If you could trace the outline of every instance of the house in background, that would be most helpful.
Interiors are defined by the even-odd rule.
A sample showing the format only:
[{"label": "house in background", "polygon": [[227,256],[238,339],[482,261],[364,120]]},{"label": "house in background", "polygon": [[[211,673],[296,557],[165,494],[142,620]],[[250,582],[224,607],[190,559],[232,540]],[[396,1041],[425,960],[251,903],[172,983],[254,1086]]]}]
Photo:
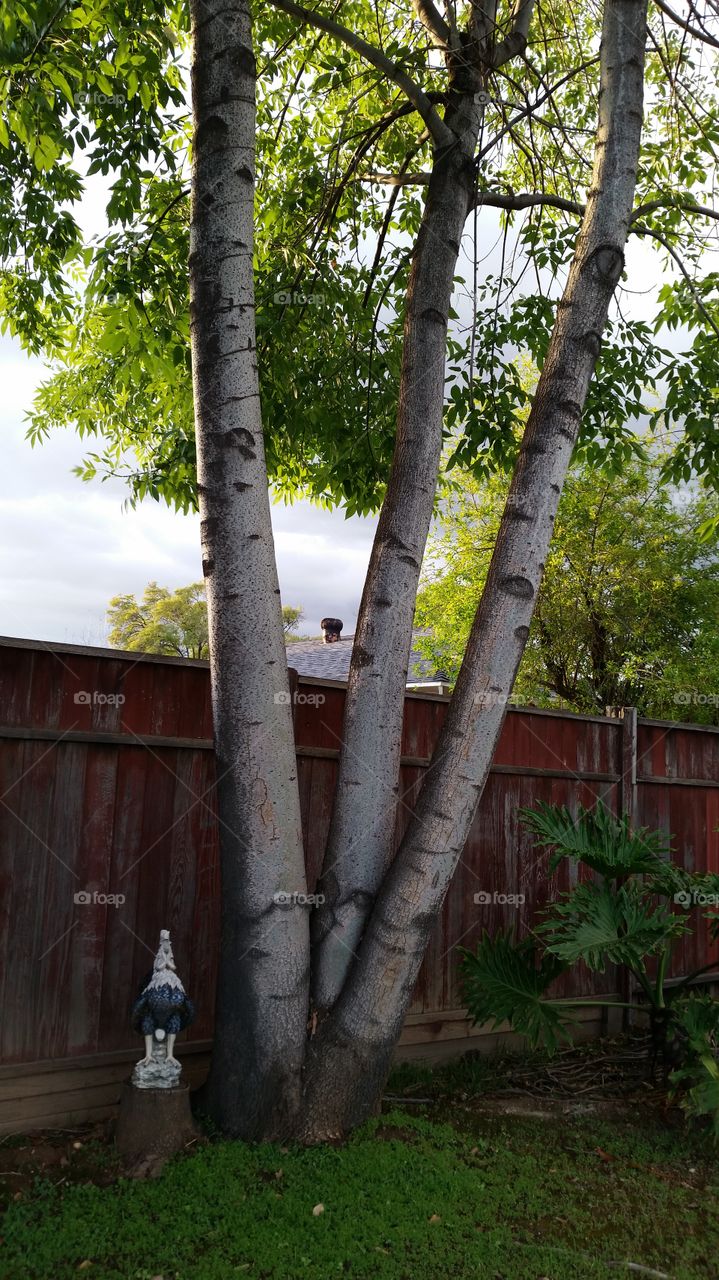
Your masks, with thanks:
[{"label": "house in background", "polygon": [[[286,645],[288,665],[297,670],[300,676],[347,682],[350,665],[354,635],[342,635],[342,620],[328,617],[321,620],[322,636],[310,639],[294,641]],[[450,693],[450,685],[444,672],[435,670],[431,662],[413,648],[410,654],[406,684],[408,689],[441,695]],[[426,633],[417,631],[413,634],[417,637]]]}]

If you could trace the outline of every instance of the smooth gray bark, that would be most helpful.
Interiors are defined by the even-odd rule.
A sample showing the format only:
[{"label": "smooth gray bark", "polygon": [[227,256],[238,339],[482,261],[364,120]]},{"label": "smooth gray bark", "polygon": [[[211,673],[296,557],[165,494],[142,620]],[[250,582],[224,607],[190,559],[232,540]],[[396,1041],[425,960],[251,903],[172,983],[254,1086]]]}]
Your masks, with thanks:
[{"label": "smooth gray bark", "polygon": [[201,1105],[229,1132],[248,1138],[282,1135],[292,1127],[299,1098],[308,1004],[309,927],[306,907],[276,904],[276,893],[305,893],[305,872],[288,676],[270,513],[256,362],[253,266],[255,71],[248,0],[192,0],[194,157],[190,262],[192,351],[203,567],[207,591],[222,879],[222,937],[212,1067]]},{"label": "smooth gray bark", "polygon": [[571,269],[523,441],[486,584],[453,697],[416,809],[391,869],[384,880],[358,954],[333,1013],[320,1028],[309,1049],[304,1122],[307,1137],[345,1132],[370,1113],[387,1073],[430,934],[459,859],[487,777],[530,624],[562,488],[576,439],[612,297],[622,271],[636,183],[643,113],[643,81],[646,38],[646,0],[605,0],[602,42],[598,128],[593,175]]},{"label": "smooth gray bark", "polygon": [[346,697],[338,780],[320,888],[325,901],[313,921],[312,1000],[321,1015],[334,1005],[356,953],[379,886],[391,860],[397,800],[404,700],[418,581],[432,514],[441,451],[448,319],[462,233],[475,191],[473,160],[483,109],[478,96],[480,75],[466,71],[454,86],[444,119],[456,142],[435,158],[407,289],[401,378],[393,465],[378,524],[359,611]]}]

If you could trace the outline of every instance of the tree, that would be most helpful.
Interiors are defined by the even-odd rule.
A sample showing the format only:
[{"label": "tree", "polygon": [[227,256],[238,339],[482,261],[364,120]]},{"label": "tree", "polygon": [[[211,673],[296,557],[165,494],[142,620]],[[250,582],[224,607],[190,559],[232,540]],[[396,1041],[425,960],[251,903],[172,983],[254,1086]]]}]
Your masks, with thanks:
[{"label": "tree", "polygon": [[[292,1134],[313,1141],[349,1130],[376,1106],[427,943],[481,795],[527,636],[564,479],[576,444],[590,460],[638,452],[633,426],[647,379],[666,379],[663,413],[670,424],[690,413],[667,468],[716,476],[714,283],[698,266],[701,238],[714,218],[707,157],[714,155],[715,99],[711,76],[684,55],[685,39],[712,43],[707,16],[692,17],[689,31],[647,25],[646,0],[604,0],[600,38],[592,8],[553,10],[541,0],[521,0],[511,9],[417,1],[378,9],[359,0],[343,13],[272,0],[257,12],[263,175],[254,243],[256,73],[247,0],[193,0],[192,164],[189,261],[191,362],[196,434],[197,488],[181,385],[183,296],[172,269],[185,238],[175,169],[180,128],[157,111],[168,100],[163,58],[176,70],[155,7],[143,11],[158,57],[140,97],[143,119],[130,125],[120,110],[59,119],[50,73],[82,62],[107,77],[116,48],[131,50],[138,14],[129,22],[119,2],[90,15],[49,14],[47,31],[19,18],[18,75],[31,71],[25,104],[42,140],[37,171],[5,219],[17,242],[29,217],[34,254],[9,301],[14,328],[65,362],[40,404],[35,434],[74,415],[86,433],[94,424],[70,396],[78,379],[109,431],[111,467],[133,448],[141,466],[132,490],[199,504],[208,611],[222,872],[222,934],[214,1051],[203,1103],[224,1131],[252,1138]],[[320,888],[324,901],[311,920],[301,904],[305,877],[292,723],[268,493],[269,476],[278,488],[359,510],[382,504],[356,630],[335,802]],[[403,839],[392,857],[404,687],[419,576],[447,431],[457,460],[485,469],[501,458],[515,466],[487,577],[436,752]],[[46,245],[47,206],[59,207],[63,162],[82,139],[99,167],[124,166],[114,199],[120,225],[89,258],[89,288],[78,308],[66,267],[82,236],[66,224],[64,245]],[[490,208],[530,214],[517,233],[517,250],[538,273],[537,293],[527,295],[509,269],[473,290],[468,334],[450,328],[462,236],[469,215]],[[686,321],[694,337],[679,361],[660,349],[649,326],[610,315],[630,231],[652,239],[681,264],[682,279],[661,301],[659,321]],[[322,280],[337,307],[325,318],[280,289],[279,313],[298,308],[288,334],[262,303],[288,263],[295,289]],[[519,444],[514,429],[528,402],[514,371],[511,345],[524,347],[542,369]],[[273,160],[283,136],[296,182]],[[14,131],[12,158],[39,149]],[[642,147],[645,80],[651,121]],[[260,410],[260,357],[267,431]],[[405,241],[390,239],[396,216]],[[113,281],[125,303],[107,297]]]},{"label": "tree", "polygon": [[107,616],[110,644],[120,648],[141,652],[166,654],[197,659],[206,658],[208,646],[205,589],[203,582],[177,589],[174,593],[152,581],[146,588],[140,601],[133,595],[122,595],[111,598]]},{"label": "tree", "polygon": [[[716,543],[701,542],[698,532],[717,515],[716,497],[690,492],[682,495],[661,479],[661,462],[635,459],[618,474],[604,474],[585,465],[572,467],[565,485],[527,644],[514,687],[515,700],[549,707],[560,701],[576,711],[603,715],[608,706],[634,705],[644,716],[717,723],[719,714],[716,690],[719,662],[716,620],[719,615],[719,562]],[[417,609],[417,625],[429,632],[416,643],[452,678],[460,667],[463,649],[488,571],[493,544],[506,497],[507,481],[498,475],[480,483],[470,475],[446,497]]]},{"label": "tree", "polygon": [[293,637],[291,633],[296,630],[304,616],[302,607],[284,606],[282,608],[283,627],[286,639],[289,641],[300,637]]},{"label": "tree", "polygon": [[[116,596],[111,599],[107,616],[110,644],[127,650],[151,653],[169,654],[196,659],[208,657],[208,625],[204,582],[177,589],[174,593],[152,581],[146,588],[140,601],[132,594]],[[290,633],[296,629],[303,615],[302,608],[282,606],[283,629],[287,640],[293,639]]]}]

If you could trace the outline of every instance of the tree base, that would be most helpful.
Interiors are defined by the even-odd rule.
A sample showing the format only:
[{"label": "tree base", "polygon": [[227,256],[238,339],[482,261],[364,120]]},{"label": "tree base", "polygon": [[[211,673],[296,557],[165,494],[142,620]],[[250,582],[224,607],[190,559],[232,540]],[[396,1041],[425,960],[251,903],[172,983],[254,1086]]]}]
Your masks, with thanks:
[{"label": "tree base", "polygon": [[123,1086],[115,1137],[116,1146],[128,1173],[136,1177],[157,1176],[169,1159],[183,1149],[204,1141],[203,1135],[191,1116],[189,1086],[181,1084],[171,1089],[137,1089],[129,1080]]}]

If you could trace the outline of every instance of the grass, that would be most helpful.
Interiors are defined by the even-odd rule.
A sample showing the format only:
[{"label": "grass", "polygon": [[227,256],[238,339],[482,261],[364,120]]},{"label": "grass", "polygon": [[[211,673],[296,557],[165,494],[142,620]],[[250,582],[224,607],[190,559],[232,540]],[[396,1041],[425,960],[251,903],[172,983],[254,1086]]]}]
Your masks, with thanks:
[{"label": "grass", "polygon": [[[219,1280],[245,1276],[258,1280],[326,1280],[330,1277],[375,1277],[379,1280],[613,1280],[638,1276],[628,1262],[683,1280],[715,1280],[719,1271],[719,1170],[709,1147],[685,1129],[670,1129],[648,1111],[627,1120],[598,1121],[595,1117],[548,1119],[478,1113],[473,1107],[472,1072],[482,1075],[490,1068],[450,1069],[451,1084],[464,1091],[427,1115],[397,1109],[369,1123],[344,1147],[292,1149],[218,1141],[170,1164],[156,1181],[56,1186],[41,1179],[23,1199],[11,1202],[2,1230],[1,1280],[61,1280],[82,1275],[110,1280]],[[393,1077],[391,1090],[431,1083],[431,1076],[416,1071]]]}]

